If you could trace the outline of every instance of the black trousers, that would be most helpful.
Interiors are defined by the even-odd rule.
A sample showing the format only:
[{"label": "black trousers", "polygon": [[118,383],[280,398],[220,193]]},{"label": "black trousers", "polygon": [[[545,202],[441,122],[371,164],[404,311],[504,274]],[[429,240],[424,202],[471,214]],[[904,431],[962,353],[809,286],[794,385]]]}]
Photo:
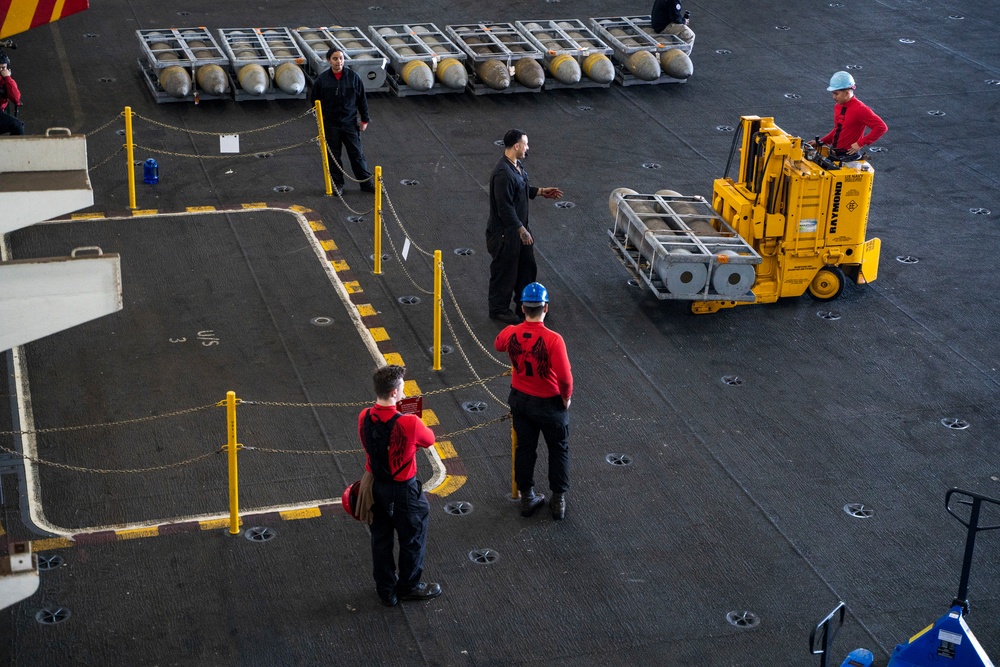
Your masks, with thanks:
[{"label": "black trousers", "polygon": [[[421,581],[423,570],[430,507],[423,494],[421,483],[415,477],[405,482],[381,482],[376,479],[373,484],[373,522],[370,527],[374,578],[378,595],[383,599],[388,599],[392,593],[407,594]],[[397,535],[399,544],[398,577],[394,549]]]},{"label": "black trousers", "polygon": [[516,314],[520,314],[520,295],[525,286],[535,281],[537,274],[537,267],[534,256],[533,246],[522,243],[515,228],[495,233],[487,230],[486,239],[487,249],[491,256],[488,302],[489,314],[494,315],[508,311],[513,297],[516,308]]},{"label": "black trousers", "polygon": [[561,397],[540,398],[529,395],[512,388],[508,400],[512,413],[513,427],[517,440],[514,463],[515,481],[520,491],[534,487],[534,470],[537,458],[538,434],[544,435],[549,457],[549,488],[555,493],[565,493],[569,487],[569,464],[568,447],[569,425],[568,412],[564,407]]},{"label": "black trousers", "polygon": [[[342,159],[342,148],[346,148],[346,150],[355,179],[363,182],[371,178],[371,173],[363,153],[359,130],[326,126],[325,124],[324,129],[330,152],[339,164],[344,167]],[[336,186],[343,188],[345,180],[342,171],[335,165],[331,165],[331,177]],[[369,181],[368,185],[374,187],[373,181]]]},{"label": "black trousers", "polygon": [[[25,135],[24,123],[17,118],[9,114],[5,111],[0,111],[0,135],[8,134],[15,135]],[[7,104],[10,106],[11,102]]]}]

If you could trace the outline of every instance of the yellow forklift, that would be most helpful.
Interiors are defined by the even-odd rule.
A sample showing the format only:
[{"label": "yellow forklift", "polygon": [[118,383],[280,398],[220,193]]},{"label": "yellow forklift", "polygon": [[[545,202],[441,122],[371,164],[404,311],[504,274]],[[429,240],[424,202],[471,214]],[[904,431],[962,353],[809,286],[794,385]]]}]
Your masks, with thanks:
[{"label": "yellow forklift", "polygon": [[[613,248],[627,269],[662,299],[689,299],[693,313],[701,314],[750,303],[771,303],[782,297],[797,297],[808,291],[816,300],[829,301],[839,296],[848,277],[860,285],[876,280],[881,239],[865,239],[874,171],[863,156],[835,157],[827,146],[807,144],[783,131],[770,117],[744,116],[733,142],[725,175],[714,183],[711,206],[701,197],[685,197],[666,189],[649,196],[621,188],[612,193],[610,204],[616,227],[609,231]],[[737,148],[741,157],[735,181],[728,176]]]}]

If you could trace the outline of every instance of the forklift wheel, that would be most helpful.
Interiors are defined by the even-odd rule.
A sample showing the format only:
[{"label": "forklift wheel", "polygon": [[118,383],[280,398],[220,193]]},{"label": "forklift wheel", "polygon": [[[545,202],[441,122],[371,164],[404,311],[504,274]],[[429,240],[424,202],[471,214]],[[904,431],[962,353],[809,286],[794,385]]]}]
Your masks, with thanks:
[{"label": "forklift wheel", "polygon": [[845,276],[842,270],[837,266],[826,266],[818,271],[808,288],[808,292],[815,300],[823,302],[835,299],[842,293],[845,282]]}]

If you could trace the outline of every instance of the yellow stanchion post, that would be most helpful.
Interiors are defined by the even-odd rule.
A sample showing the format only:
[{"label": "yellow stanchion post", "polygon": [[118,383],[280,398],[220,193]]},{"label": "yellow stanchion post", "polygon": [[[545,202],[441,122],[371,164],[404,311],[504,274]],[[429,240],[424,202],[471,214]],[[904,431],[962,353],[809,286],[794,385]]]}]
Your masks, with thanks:
[{"label": "yellow stanchion post", "polygon": [[239,534],[238,481],[237,451],[241,446],[237,444],[236,417],[236,396],[234,391],[228,391],[226,397],[228,442],[227,440],[228,462],[229,492],[230,526],[228,531],[232,535]]},{"label": "yellow stanchion post", "polygon": [[441,371],[441,328],[442,294],[442,271],[443,267],[442,254],[441,250],[434,250],[434,280],[433,337],[433,371]]},{"label": "yellow stanchion post", "polygon": [[515,460],[517,445],[517,436],[512,425],[511,429],[512,453],[511,461],[512,495],[512,499],[517,500],[519,497],[519,493],[515,479]]},{"label": "yellow stanchion post", "polygon": [[316,115],[318,126],[319,138],[325,184],[325,194],[330,197],[333,193],[325,131],[323,121],[322,109],[320,100],[315,100],[315,107]]},{"label": "yellow stanchion post", "polygon": [[381,166],[375,166],[375,189],[374,212],[375,223],[374,240],[374,275],[381,275],[382,235],[381,236],[382,223],[382,170]]},{"label": "yellow stanchion post", "polygon": [[126,106],[124,110],[126,130],[127,177],[128,181],[129,199],[129,208],[133,210],[137,208],[135,184],[134,149],[132,125],[132,117],[133,113],[130,106]]}]

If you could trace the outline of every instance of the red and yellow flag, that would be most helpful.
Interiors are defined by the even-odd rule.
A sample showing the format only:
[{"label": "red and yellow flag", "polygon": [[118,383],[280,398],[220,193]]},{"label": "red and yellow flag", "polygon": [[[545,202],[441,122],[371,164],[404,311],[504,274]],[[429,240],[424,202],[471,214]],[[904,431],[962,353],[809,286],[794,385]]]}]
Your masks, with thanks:
[{"label": "red and yellow flag", "polygon": [[89,0],[0,0],[0,39],[26,31],[32,28],[52,22],[64,17],[84,10],[89,7]]}]

